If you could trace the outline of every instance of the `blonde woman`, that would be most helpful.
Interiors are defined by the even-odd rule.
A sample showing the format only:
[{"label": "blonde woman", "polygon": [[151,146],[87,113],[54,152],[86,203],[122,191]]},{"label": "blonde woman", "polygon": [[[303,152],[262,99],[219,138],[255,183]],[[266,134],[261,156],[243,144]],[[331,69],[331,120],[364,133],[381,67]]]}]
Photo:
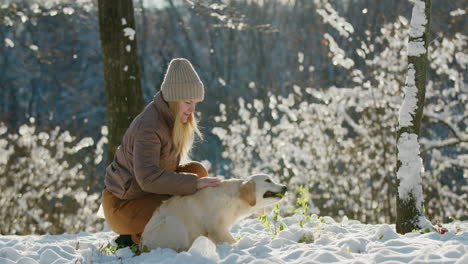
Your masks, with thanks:
[{"label": "blonde woman", "polygon": [[112,163],[106,168],[105,183],[105,188],[102,195],[102,202],[105,218],[110,228],[120,235],[116,240],[118,246],[123,247],[140,242],[140,235],[153,213],[161,204],[165,200],[174,195],[187,195],[195,193],[199,189],[219,185],[219,180],[214,177],[207,177],[206,169],[199,162],[192,162],[183,165],[179,163],[187,156],[191,149],[195,134],[201,137],[194,114],[197,103],[204,99],[204,87],[199,77],[190,62],[185,59],[173,59],[169,65],[160,91],[155,95],[154,99],[133,121],[127,130],[120,145],[117,149]]}]

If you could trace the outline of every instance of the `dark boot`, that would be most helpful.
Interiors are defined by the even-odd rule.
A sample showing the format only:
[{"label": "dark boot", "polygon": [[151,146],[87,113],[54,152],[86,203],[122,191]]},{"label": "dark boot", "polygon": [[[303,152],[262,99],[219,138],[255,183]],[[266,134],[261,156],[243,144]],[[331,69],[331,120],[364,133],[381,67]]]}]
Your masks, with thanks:
[{"label": "dark boot", "polygon": [[115,239],[115,241],[117,245],[118,248],[130,247],[135,244],[134,243],[131,238],[131,235],[120,235],[119,237]]}]

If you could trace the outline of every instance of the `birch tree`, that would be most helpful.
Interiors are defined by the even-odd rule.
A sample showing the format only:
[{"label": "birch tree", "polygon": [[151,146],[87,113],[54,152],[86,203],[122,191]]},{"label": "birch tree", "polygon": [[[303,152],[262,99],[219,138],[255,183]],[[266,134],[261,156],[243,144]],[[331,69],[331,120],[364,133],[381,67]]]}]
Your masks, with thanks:
[{"label": "birch tree", "polygon": [[101,44],[103,55],[104,72],[106,91],[108,137],[108,162],[112,161],[115,150],[120,143],[123,136],[127,128],[135,116],[142,110],[143,104],[143,97],[141,89],[139,69],[138,65],[136,35],[133,5],[132,0],[121,0],[116,2],[111,0],[98,0],[99,21]]},{"label": "birch tree", "polygon": [[399,115],[399,126],[397,132],[397,184],[398,188],[396,229],[398,233],[404,234],[413,230],[432,227],[429,221],[424,217],[423,206],[423,197],[422,182],[423,164],[420,152],[419,138],[421,121],[425,102],[426,75],[428,62],[427,59],[428,39],[428,35],[430,31],[430,20],[431,0],[413,0],[414,5],[413,8],[409,32],[408,53],[408,67],[404,98]]}]

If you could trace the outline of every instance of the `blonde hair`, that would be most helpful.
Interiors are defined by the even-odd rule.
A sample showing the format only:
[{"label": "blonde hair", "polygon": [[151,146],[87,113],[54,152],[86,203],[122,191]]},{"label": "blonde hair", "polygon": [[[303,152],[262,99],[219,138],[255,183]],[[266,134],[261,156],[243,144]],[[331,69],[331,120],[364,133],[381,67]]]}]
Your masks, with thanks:
[{"label": "blonde hair", "polygon": [[203,137],[200,131],[199,132],[197,121],[193,113],[189,116],[186,123],[182,123],[180,120],[181,113],[179,111],[178,102],[170,101],[168,103],[171,110],[175,117],[173,130],[172,131],[172,140],[175,146],[176,146],[177,154],[181,156],[181,160],[187,159],[192,148],[196,133],[202,140]]}]

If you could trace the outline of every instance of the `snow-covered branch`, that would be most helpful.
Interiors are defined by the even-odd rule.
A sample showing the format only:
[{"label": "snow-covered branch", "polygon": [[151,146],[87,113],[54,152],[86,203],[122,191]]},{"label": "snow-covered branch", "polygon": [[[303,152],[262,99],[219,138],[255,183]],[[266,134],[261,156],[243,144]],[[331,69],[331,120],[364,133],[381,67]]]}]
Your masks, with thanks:
[{"label": "snow-covered branch", "polygon": [[316,0],[317,8],[318,6],[317,13],[323,18],[324,22],[324,23],[328,24],[334,28],[339,32],[339,34],[345,37],[349,37],[350,34],[354,33],[354,29],[352,25],[346,21],[343,17],[339,16],[338,12],[330,5],[327,0],[318,0],[317,2]]},{"label": "snow-covered branch", "polygon": [[355,122],[354,121],[347,113],[343,104],[339,104],[338,111],[341,116],[344,117],[345,121],[358,133],[368,140],[369,141],[371,141],[366,129],[365,129]]},{"label": "snow-covered branch", "polygon": [[448,138],[443,140],[439,140],[433,141],[423,138],[419,140],[422,146],[422,152],[426,152],[427,151],[435,148],[439,148],[451,146],[458,144],[462,142],[468,142],[468,140],[462,140],[455,138]]},{"label": "snow-covered branch", "polygon": [[40,228],[43,233],[47,233],[47,229],[51,224],[48,222],[41,220],[41,218],[36,214],[30,210],[28,208],[25,201],[19,199],[15,199],[16,203],[17,203],[19,208],[23,210],[22,211],[33,219],[37,224]]}]

